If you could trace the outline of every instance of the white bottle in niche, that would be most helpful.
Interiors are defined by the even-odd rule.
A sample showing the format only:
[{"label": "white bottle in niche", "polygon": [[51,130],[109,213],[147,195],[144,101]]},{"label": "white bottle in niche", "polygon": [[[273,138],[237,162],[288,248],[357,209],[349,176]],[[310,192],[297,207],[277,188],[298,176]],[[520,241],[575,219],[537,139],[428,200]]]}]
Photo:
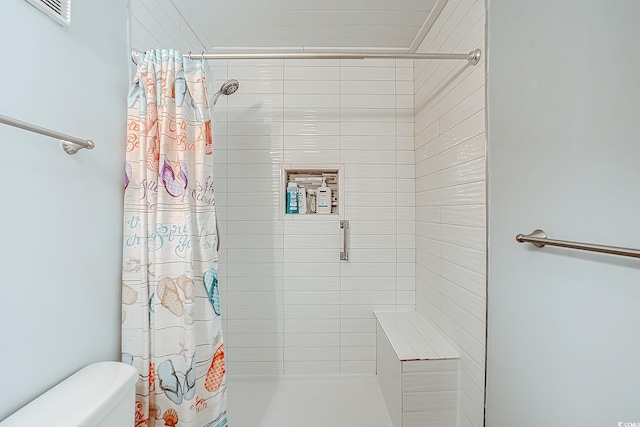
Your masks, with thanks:
[{"label": "white bottle in niche", "polygon": [[331,190],[326,184],[326,178],[323,177],[323,181],[321,187],[316,188],[316,204],[317,202],[316,213],[319,214],[330,214],[332,201]]},{"label": "white bottle in niche", "polygon": [[304,186],[300,185],[298,187],[298,213],[301,214],[306,214],[307,212],[307,205],[306,190]]}]

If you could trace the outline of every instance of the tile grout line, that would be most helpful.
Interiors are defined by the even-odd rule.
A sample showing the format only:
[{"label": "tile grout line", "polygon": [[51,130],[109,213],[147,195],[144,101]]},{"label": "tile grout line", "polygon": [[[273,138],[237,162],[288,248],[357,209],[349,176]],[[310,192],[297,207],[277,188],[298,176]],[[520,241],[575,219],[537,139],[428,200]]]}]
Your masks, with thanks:
[{"label": "tile grout line", "polygon": [[[282,341],[281,345],[282,351],[282,363],[281,370],[283,376],[286,371],[285,350],[286,333],[285,304],[286,299],[285,294],[286,291],[284,285],[286,274],[285,268],[286,266],[284,254],[285,247],[284,243],[285,233],[285,224],[283,219],[281,219],[282,225],[282,249],[283,253],[282,268],[283,275],[280,279],[282,280],[282,299],[281,303],[282,317]],[[281,109],[282,119],[281,123],[282,127],[281,145],[282,161],[284,164],[285,160],[284,156],[285,150],[285,118],[284,114],[285,108],[285,85],[286,73],[285,60],[282,60],[281,64],[282,70],[282,105]],[[281,195],[284,188],[280,188]],[[279,203],[279,209],[283,208]],[[285,196],[284,195],[286,201],[286,194]]]},{"label": "tile grout line", "polygon": [[[342,114],[342,60],[338,60],[338,83],[338,150],[339,156],[338,158],[339,164],[342,164],[342,122],[343,118]],[[338,300],[340,309],[338,331],[339,338],[338,347],[338,373],[342,375],[342,363],[343,343],[342,325],[343,321],[342,304],[343,280],[343,273],[342,269],[343,265],[343,261],[339,261],[340,265],[340,288]],[[347,195],[344,187],[346,187],[345,182],[346,177],[343,176],[342,180],[344,199],[346,200],[342,200],[344,216],[346,216],[346,203]],[[348,167],[345,164],[343,171]]]},{"label": "tile grout line", "polygon": [[398,308],[398,234],[399,229],[398,218],[399,207],[398,198],[399,185],[398,172],[398,113],[397,109],[398,91],[398,60],[394,60],[394,90],[395,94],[394,101],[394,132],[395,154],[395,168],[396,172],[395,181],[396,185],[395,200],[396,209],[395,218],[396,225],[395,250],[396,265],[395,274],[395,289],[394,298],[396,311]]}]

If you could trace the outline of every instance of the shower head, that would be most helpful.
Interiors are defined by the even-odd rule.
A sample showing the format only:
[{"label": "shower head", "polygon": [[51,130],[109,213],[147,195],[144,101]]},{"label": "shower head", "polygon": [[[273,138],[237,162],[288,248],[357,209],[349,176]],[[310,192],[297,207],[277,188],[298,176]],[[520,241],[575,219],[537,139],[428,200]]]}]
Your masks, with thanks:
[{"label": "shower head", "polygon": [[215,105],[220,95],[231,95],[237,91],[239,87],[239,83],[236,79],[231,79],[225,82],[224,82],[219,91],[214,95],[213,100],[213,105]]},{"label": "shower head", "polygon": [[236,92],[239,87],[239,83],[238,81],[234,79],[230,79],[223,84],[220,90],[224,95],[230,95]]}]

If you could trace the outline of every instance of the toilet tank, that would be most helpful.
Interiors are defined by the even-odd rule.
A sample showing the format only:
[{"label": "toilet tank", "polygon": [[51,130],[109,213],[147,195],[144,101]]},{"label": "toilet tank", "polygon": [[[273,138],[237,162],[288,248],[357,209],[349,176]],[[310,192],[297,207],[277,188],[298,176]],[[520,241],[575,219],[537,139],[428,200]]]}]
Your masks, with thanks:
[{"label": "toilet tank", "polygon": [[33,426],[62,427],[130,427],[134,425],[136,369],[129,365],[117,362],[100,362],[85,367],[22,408],[0,423],[0,427],[29,427]]}]

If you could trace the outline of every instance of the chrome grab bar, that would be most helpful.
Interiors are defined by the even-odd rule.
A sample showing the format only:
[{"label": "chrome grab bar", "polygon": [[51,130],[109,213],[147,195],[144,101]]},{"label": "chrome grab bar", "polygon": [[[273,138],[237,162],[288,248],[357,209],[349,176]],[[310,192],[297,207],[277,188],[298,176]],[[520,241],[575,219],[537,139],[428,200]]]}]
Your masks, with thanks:
[{"label": "chrome grab bar", "polygon": [[640,250],[638,249],[584,243],[560,240],[548,239],[544,231],[538,228],[528,235],[520,234],[516,235],[516,241],[523,243],[531,243],[540,249],[546,245],[562,247],[587,251],[610,254],[629,257],[640,258]]},{"label": "chrome grab bar", "polygon": [[66,134],[51,130],[2,115],[0,115],[0,123],[15,127],[61,140],[64,151],[70,154],[74,154],[79,150],[83,148],[92,149],[95,147],[94,141],[77,138]]},{"label": "chrome grab bar", "polygon": [[343,229],[343,249],[341,253],[340,251],[340,260],[344,261],[348,261],[349,259],[349,254],[347,250],[347,242],[349,225],[349,221],[347,220],[341,220],[340,223],[340,228]]}]

